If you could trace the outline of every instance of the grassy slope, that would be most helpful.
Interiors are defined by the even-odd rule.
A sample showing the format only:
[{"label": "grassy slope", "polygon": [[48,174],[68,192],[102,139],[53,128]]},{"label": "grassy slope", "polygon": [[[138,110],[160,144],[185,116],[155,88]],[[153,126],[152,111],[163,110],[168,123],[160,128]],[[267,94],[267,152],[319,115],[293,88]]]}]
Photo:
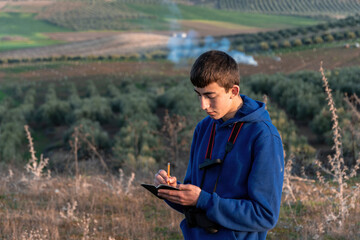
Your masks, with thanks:
[{"label": "grassy slope", "polygon": [[[173,210],[164,203],[141,188],[139,182],[151,182],[150,174],[139,172],[135,175],[136,181],[131,183],[129,173],[125,172],[125,176],[121,178],[114,174],[94,174],[89,171],[100,167],[93,162],[88,164],[88,170],[81,168],[81,176],[77,179],[73,176],[57,175],[53,173],[50,179],[44,178],[38,181],[31,180],[31,175],[12,168],[13,177],[4,169],[0,176],[0,217],[2,221],[0,228],[0,239],[31,239],[29,232],[37,232],[42,239],[162,239],[183,239],[179,225],[184,216]],[[295,196],[299,201],[289,204],[283,200],[280,212],[280,217],[276,227],[269,232],[267,239],[309,239],[313,236],[319,236],[319,239],[358,239],[359,219],[360,214],[359,202],[356,202],[356,208],[350,212],[340,231],[336,232],[333,221],[325,222],[325,217],[328,213],[328,202],[324,201],[324,196],[320,199],[315,199],[319,194],[313,189],[311,184],[293,181],[292,185]],[[332,197],[331,193],[323,190],[322,195]],[[318,234],[320,228],[324,229],[326,233]]]},{"label": "grassy slope", "polygon": [[35,19],[35,14],[25,13],[6,13],[2,12],[4,13],[0,13],[0,22],[5,24],[0,24],[0,39],[4,37],[15,37],[13,36],[21,37],[21,39],[13,41],[0,41],[0,51],[26,47],[44,46],[58,43],[58,41],[51,40],[41,33],[54,32],[64,32],[69,30],[62,28]]}]

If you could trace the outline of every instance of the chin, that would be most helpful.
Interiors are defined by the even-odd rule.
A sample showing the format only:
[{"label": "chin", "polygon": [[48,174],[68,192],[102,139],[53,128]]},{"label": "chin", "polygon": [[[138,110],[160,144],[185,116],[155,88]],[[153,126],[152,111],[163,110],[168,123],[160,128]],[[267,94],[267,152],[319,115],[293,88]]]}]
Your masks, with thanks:
[{"label": "chin", "polygon": [[212,119],[217,120],[221,118],[222,117],[220,117],[216,115],[212,115],[214,116],[210,115],[209,115]]}]

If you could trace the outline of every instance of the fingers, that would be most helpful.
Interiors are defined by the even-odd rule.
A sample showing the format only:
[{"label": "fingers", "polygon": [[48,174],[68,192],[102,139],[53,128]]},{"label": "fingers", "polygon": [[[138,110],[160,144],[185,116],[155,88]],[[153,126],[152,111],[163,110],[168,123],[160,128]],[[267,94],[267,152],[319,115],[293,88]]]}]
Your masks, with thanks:
[{"label": "fingers", "polygon": [[166,171],[162,169],[160,169],[155,175],[154,183],[156,186],[160,184],[167,184],[174,187],[177,187],[177,178],[175,177],[168,177]]},{"label": "fingers", "polygon": [[182,204],[182,198],[183,193],[178,192],[180,191],[168,190],[160,189],[158,193],[159,196],[164,198],[174,203],[181,204]]},{"label": "fingers", "polygon": [[201,192],[200,188],[194,185],[188,184],[179,184],[178,187],[181,191],[168,190],[160,189],[158,195],[172,202],[186,206],[195,206],[197,202]]},{"label": "fingers", "polygon": [[160,169],[155,175],[154,183],[155,185],[156,186],[160,184],[164,184],[166,183],[166,179],[164,177],[164,173],[161,172],[165,172],[165,176],[166,176],[166,172],[164,170]]},{"label": "fingers", "polygon": [[186,191],[190,191],[191,190],[191,186],[193,185],[187,184],[179,184],[178,187],[180,190]]},{"label": "fingers", "polygon": [[164,180],[167,176],[167,172],[165,170],[161,169],[160,169],[157,174],[164,178]]},{"label": "fingers", "polygon": [[167,175],[166,171],[161,169],[162,170],[157,171],[159,172],[155,174],[154,184],[157,186],[157,185],[162,184],[166,184]]}]

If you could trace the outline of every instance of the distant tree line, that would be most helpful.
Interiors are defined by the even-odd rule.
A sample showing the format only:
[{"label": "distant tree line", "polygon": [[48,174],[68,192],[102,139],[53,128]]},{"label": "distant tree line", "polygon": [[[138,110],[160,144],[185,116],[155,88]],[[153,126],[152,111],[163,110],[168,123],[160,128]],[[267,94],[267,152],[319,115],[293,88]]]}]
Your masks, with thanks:
[{"label": "distant tree line", "polygon": [[149,60],[166,59],[168,54],[167,51],[161,50],[154,50],[143,53],[120,54],[118,55],[95,55],[97,56],[91,55],[86,56],[74,55],[60,55],[45,57],[23,58],[0,58],[0,64],[9,64],[26,63],[49,62],[53,62],[76,61],[122,61],[145,60]]}]

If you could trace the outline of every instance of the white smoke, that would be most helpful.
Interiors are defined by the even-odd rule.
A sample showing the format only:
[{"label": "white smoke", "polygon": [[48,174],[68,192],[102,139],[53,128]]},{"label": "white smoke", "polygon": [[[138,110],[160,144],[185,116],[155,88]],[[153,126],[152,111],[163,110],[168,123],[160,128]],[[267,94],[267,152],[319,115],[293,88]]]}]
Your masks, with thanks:
[{"label": "white smoke", "polygon": [[202,44],[200,44],[198,34],[194,31],[190,31],[187,33],[178,33],[173,35],[169,40],[168,45],[169,51],[168,59],[175,63],[179,63],[182,61],[189,59],[196,58],[206,51],[213,50],[218,50],[223,51],[227,53],[235,59],[237,63],[242,63],[250,65],[257,66],[258,64],[255,59],[251,56],[246,55],[242,52],[235,50],[230,50],[230,41],[226,38],[221,39],[220,41],[216,41],[213,37],[209,36],[205,37]]}]

